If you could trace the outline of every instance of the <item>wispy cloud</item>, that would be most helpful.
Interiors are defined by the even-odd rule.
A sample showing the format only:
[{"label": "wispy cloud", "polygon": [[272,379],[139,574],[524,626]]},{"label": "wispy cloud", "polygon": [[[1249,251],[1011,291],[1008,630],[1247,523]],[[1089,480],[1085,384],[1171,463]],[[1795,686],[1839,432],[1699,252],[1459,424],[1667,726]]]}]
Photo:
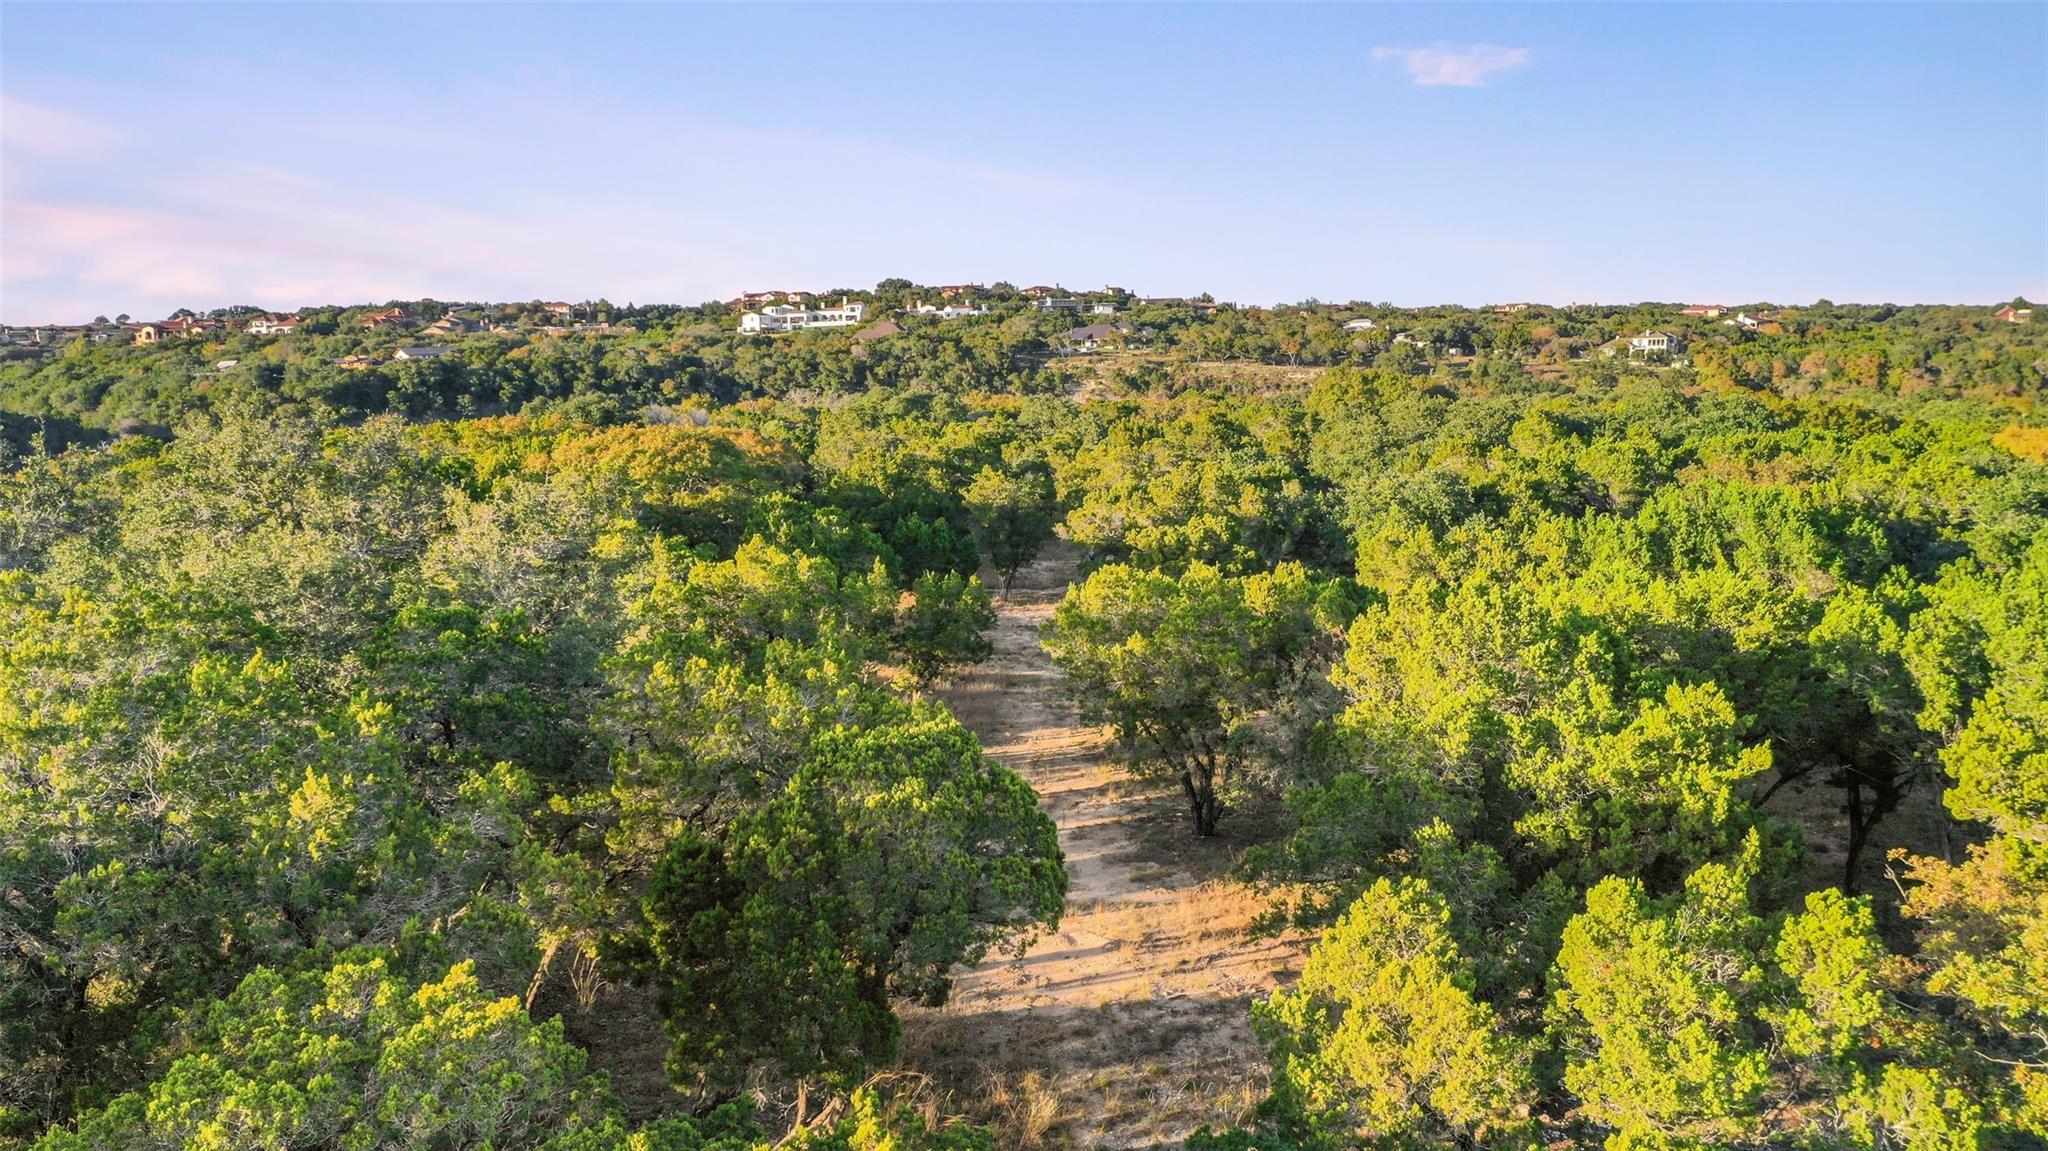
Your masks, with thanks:
[{"label": "wispy cloud", "polygon": [[1414,84],[1421,86],[1448,86],[1471,87],[1483,86],[1497,76],[1519,70],[1528,64],[1531,54],[1529,48],[1511,48],[1488,44],[1457,44],[1440,43],[1425,47],[1375,47],[1372,52],[1373,60],[1394,60]]},{"label": "wispy cloud", "polygon": [[48,106],[0,94],[0,153],[17,151],[68,159],[97,159],[111,151],[120,140],[116,129],[92,119]]},{"label": "wispy cloud", "polygon": [[[935,280],[1002,275],[1029,257],[1050,263],[1068,227],[1061,212],[1142,199],[1163,211],[1178,203],[1156,189],[1053,166],[1007,163],[939,142],[892,140],[820,127],[740,124],[689,110],[579,94],[545,101],[488,81],[460,88],[451,106],[494,108],[497,114],[454,138],[423,144],[410,135],[357,130],[403,117],[408,95],[349,95],[350,116],[319,105],[301,112],[303,129],[285,136],[228,138],[203,151],[178,138],[88,136],[95,124],[79,112],[8,96],[0,195],[0,316],[8,322],[50,322],[124,311],[140,316],[240,302],[279,310],[316,303],[432,296],[447,299],[582,298],[691,300],[722,297],[764,282],[839,285],[871,282],[882,274],[931,274]],[[825,169],[855,190],[828,211],[734,218],[728,201],[735,181],[793,198]],[[236,113],[227,100],[208,89],[182,95],[180,120],[226,123]],[[539,140],[549,140],[555,161],[507,183],[489,173]],[[989,219],[1016,220],[1000,243],[989,236]],[[611,177],[595,186],[582,174],[598,169]],[[869,222],[849,230],[849,212]]]}]

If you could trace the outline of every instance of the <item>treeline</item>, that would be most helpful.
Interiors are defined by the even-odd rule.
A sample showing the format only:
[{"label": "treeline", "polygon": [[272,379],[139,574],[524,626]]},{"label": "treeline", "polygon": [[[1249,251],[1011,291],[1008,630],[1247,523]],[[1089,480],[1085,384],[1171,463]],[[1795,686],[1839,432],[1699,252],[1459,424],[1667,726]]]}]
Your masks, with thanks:
[{"label": "treeline", "polygon": [[[582,419],[607,420],[649,405],[727,404],[758,398],[820,399],[911,386],[954,393],[1056,394],[1073,389],[1084,367],[1062,355],[1064,332],[1091,319],[1011,300],[989,316],[944,320],[899,316],[900,334],[860,341],[852,328],[746,338],[718,307],[594,307],[594,315],[629,332],[549,335],[530,327],[456,337],[456,354],[417,362],[391,359],[395,347],[445,340],[360,325],[356,310],[310,309],[299,331],[287,336],[174,339],[141,347],[78,342],[49,357],[30,353],[0,363],[0,411],[65,419],[99,430],[161,430],[194,413],[219,413],[255,402],[318,418],[353,421],[385,413],[413,419],[460,418],[562,408]],[[1402,309],[1367,304],[1197,309],[1185,303],[1146,303],[1117,294],[1118,318],[1135,330],[1112,341],[1140,354],[1113,373],[1134,391],[1202,389],[1205,363],[1368,367],[1430,377],[1456,389],[1513,387],[1529,367],[1579,383],[1613,382],[1626,368],[1609,358],[1617,338],[1657,329],[1685,339],[1677,382],[1796,395],[1861,391],[1982,398],[2039,397],[2048,367],[2048,323],[2007,324],[1988,308],[1816,306],[1780,311],[1755,331],[1730,327],[1718,318],[1683,317],[1673,305],[1533,307],[1506,314],[1458,308]],[[887,281],[870,297],[877,320],[937,293]],[[432,300],[403,304],[422,321],[445,310]],[[1373,329],[1346,330],[1351,319],[1373,320]]]},{"label": "treeline", "polygon": [[[1007,582],[1057,530],[1089,558],[1044,637],[1088,716],[1114,728],[1134,770],[1171,781],[1194,834],[1247,834],[1245,877],[1272,892],[1271,924],[1323,930],[1300,984],[1257,1007],[1275,1088],[1250,1127],[1198,1136],[1195,1147],[2024,1148],[2048,1135],[2048,461],[2033,394],[1819,380],[1818,394],[1617,363],[1544,380],[1480,363],[1457,374],[1340,366],[1298,396],[1180,393],[1090,400],[891,387],[820,401],[699,402],[700,421],[623,404],[418,424],[253,398],[184,415],[175,435],[19,458],[0,483],[0,923],[0,1100],[7,1138],[52,1148],[185,1146],[746,1147],[892,1062],[898,1000],[943,1001],[950,971],[1054,923],[1065,891],[1057,844],[1029,789],[917,688],[984,654],[990,604],[973,571]],[[622,980],[646,986],[667,1031],[668,1114],[636,1126],[586,1060],[609,1036],[578,1030],[578,996]],[[979,1146],[989,1132],[939,1125],[870,1090],[804,1136],[820,1147]],[[2025,340],[1989,327],[1941,354],[1995,364]]]}]

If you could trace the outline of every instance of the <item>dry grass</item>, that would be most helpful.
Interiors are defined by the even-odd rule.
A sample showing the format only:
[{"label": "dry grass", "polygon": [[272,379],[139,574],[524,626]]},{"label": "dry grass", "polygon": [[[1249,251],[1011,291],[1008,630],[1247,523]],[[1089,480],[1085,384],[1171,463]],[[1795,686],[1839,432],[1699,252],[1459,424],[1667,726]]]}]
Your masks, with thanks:
[{"label": "dry grass", "polygon": [[1001,1020],[1011,1042],[994,1050],[981,1050],[990,1033],[987,1019],[937,1014],[917,1016],[906,1030],[904,1064],[925,1068],[943,1112],[996,1128],[998,1146],[1026,1151],[1173,1146],[1197,1126],[1235,1123],[1247,1118],[1268,1087],[1263,1061],[1248,1063],[1216,1047],[1205,1020],[1167,1004],[1124,1003],[1047,1013],[1038,1018]]},{"label": "dry grass", "polygon": [[1017,1074],[989,1070],[984,1072],[977,1098],[971,1104],[997,1131],[999,1145],[1031,1151],[1050,1146],[1063,1118],[1069,1111],[1067,1096],[1070,1084],[1060,1073],[1030,1069]]},{"label": "dry grass", "polygon": [[[1191,886],[1172,889],[1165,898],[1137,901],[1098,901],[1081,916],[1089,931],[1116,942],[1117,946],[1147,953],[1151,967],[1213,955],[1215,948],[1199,946],[1217,941],[1243,939],[1252,920],[1265,908],[1265,902],[1246,886],[1226,880],[1211,880]],[[1171,867],[1152,865],[1132,869],[1135,882],[1158,882],[1175,876]]]}]

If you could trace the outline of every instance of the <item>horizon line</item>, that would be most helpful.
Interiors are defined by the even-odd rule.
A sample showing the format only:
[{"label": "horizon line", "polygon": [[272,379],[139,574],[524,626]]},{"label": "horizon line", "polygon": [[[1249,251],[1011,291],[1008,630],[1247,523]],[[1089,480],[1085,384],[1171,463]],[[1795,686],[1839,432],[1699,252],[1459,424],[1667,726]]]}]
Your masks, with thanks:
[{"label": "horizon line", "polygon": [[[1557,309],[1692,306],[1737,309],[1750,306],[1779,308],[1838,307],[1948,307],[1965,308],[2038,303],[2034,298],[2022,293],[1983,301],[1926,299],[1911,301],[1840,300],[1822,296],[1808,303],[1792,303],[1763,298],[1728,303],[1704,298],[1642,299],[1627,301],[1579,300],[1558,304],[1533,298],[1496,300],[1477,304],[1445,301],[1425,304],[1313,297],[1269,303],[1210,297],[1217,306],[1274,310],[1314,306],[1329,307],[1383,308],[1404,311],[1453,310],[1483,311],[1504,306]],[[296,313],[311,309],[345,309],[423,302],[447,305],[496,306],[540,302],[572,302],[579,306],[603,303],[614,308],[700,308],[712,305],[728,306],[748,292],[731,297],[691,302],[657,300],[621,303],[602,296],[570,301],[567,297],[527,296],[496,299],[456,299],[427,294],[348,302],[314,302],[285,307],[246,302],[226,303],[203,308],[184,305],[165,314],[166,320],[180,310],[199,316],[238,308],[274,313]],[[99,311],[90,319],[18,321],[0,317],[0,328],[83,327],[110,313]],[[1057,289],[1081,296],[1123,292],[1137,299],[1195,300],[1205,293],[1176,296],[1143,296],[1123,288],[1071,289],[1055,284]],[[798,291],[814,296],[847,295],[878,295],[895,289],[835,287],[818,291],[803,289],[762,289],[766,292]],[[149,323],[126,311],[113,314],[130,316],[129,323]],[[915,284],[912,288],[935,288],[940,285]]]}]

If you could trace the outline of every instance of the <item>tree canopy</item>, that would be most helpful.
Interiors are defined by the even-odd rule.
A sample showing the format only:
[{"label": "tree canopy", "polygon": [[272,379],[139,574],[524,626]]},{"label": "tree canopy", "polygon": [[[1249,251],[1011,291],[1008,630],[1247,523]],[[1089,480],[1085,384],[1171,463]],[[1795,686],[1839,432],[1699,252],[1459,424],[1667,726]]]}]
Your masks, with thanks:
[{"label": "tree canopy", "polygon": [[[1270,1151],[1458,1147],[1987,1149],[2048,1141],[2048,376],[2048,329],[1968,307],[1777,307],[1753,330],[1650,305],[1481,311],[1315,303],[1259,309],[1103,295],[1144,335],[1108,354],[1063,347],[1065,321],[1002,289],[991,313],[858,340],[841,331],[743,339],[721,307],[592,307],[604,331],[570,331],[527,304],[498,307],[446,357],[398,361],[363,307],[311,309],[291,336],[234,331],[141,347],[81,342],[0,360],[0,1148],[547,1148],[556,1151],[977,1151],[1005,1138],[898,1096],[872,1079],[897,1061],[903,1007],[945,1004],[962,971],[1057,927],[1068,884],[1057,832],[1024,778],[990,757],[945,702],[1005,622],[1034,619],[1084,722],[1107,728],[1141,799],[1231,854],[1269,929],[1311,937],[1300,979],[1251,1009],[1273,1071],[1264,1102],[1190,1148]],[[1653,325],[1685,337],[1682,354],[1650,364],[1598,350]],[[614,1072],[629,1060],[663,1067],[654,1094]],[[864,294],[880,310],[922,291],[906,280]],[[657,1055],[615,1049],[644,1027]]]}]

